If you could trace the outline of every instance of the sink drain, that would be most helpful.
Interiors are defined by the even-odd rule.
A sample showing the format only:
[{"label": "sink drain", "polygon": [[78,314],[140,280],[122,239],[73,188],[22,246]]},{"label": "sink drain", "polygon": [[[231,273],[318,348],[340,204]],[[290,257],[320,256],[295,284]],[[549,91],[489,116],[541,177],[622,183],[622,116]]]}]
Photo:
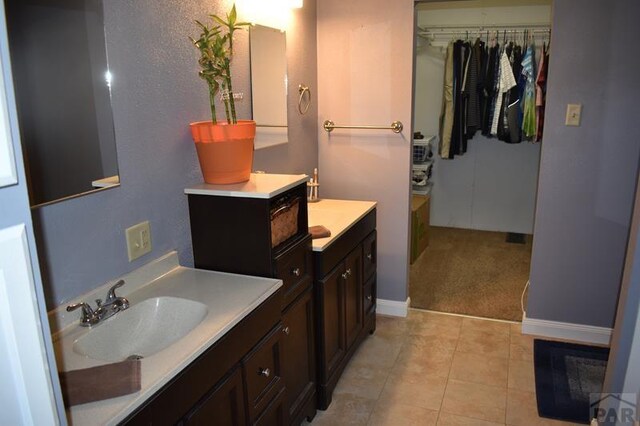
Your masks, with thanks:
[{"label": "sink drain", "polygon": [[141,355],[134,354],[127,357],[126,360],[138,360],[143,359],[143,356]]}]

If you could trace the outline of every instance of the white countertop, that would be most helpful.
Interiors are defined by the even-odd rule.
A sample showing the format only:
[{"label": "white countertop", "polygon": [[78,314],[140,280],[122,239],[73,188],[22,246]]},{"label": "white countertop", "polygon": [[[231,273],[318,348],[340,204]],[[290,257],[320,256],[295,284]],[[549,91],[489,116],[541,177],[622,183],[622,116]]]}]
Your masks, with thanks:
[{"label": "white countertop", "polygon": [[[148,298],[163,296],[179,297],[207,304],[208,312],[204,320],[185,336],[169,347],[141,360],[141,391],[129,395],[75,406],[67,409],[67,416],[71,425],[117,424],[125,418],[239,322],[283,285],[281,280],[261,278],[187,268],[179,265],[175,251],[124,277],[127,283],[117,294],[129,298],[131,306]],[[55,328],[62,326],[60,331],[53,335],[58,368],[65,371],[107,364],[75,353],[72,348],[73,342],[91,330],[78,325],[79,312],[65,313],[63,305],[49,314]],[[84,296],[83,300],[92,300],[96,297],[103,297],[110,283]]]},{"label": "white countertop", "polygon": [[328,247],[340,236],[344,233],[359,220],[376,207],[377,203],[372,201],[335,200],[333,199],[323,199],[314,203],[308,203],[308,212],[309,226],[323,225],[331,231],[331,236],[312,240],[313,251],[319,252],[324,250]]},{"label": "white countertop", "polygon": [[309,180],[306,174],[298,175],[270,174],[262,173],[252,173],[249,181],[235,184],[221,185],[216,185],[203,183],[189,187],[183,191],[187,194],[223,196],[247,198],[256,198],[269,199],[294,187]]}]

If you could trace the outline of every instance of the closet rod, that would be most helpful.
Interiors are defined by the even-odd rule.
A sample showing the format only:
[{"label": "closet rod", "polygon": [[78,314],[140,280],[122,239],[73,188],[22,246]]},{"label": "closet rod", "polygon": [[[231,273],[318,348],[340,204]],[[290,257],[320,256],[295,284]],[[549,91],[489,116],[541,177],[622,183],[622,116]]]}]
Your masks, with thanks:
[{"label": "closet rod", "polygon": [[471,30],[475,31],[477,30],[484,31],[491,30],[528,29],[550,30],[550,24],[546,23],[518,23],[514,24],[478,24],[456,25],[438,25],[418,26],[418,29],[423,32],[428,32],[434,30],[461,30],[459,31]]}]

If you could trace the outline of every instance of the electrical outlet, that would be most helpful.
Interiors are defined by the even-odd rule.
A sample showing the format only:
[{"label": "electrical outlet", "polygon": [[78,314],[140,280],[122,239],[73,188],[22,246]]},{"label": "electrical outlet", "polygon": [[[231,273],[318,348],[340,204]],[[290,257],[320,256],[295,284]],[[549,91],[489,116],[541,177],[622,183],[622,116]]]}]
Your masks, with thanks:
[{"label": "electrical outlet", "polygon": [[127,244],[128,257],[130,262],[140,257],[145,254],[149,253],[152,249],[150,227],[149,221],[145,221],[126,229],[125,232]]},{"label": "electrical outlet", "polygon": [[567,126],[580,126],[581,116],[581,112],[582,104],[568,104],[567,106],[565,124]]}]

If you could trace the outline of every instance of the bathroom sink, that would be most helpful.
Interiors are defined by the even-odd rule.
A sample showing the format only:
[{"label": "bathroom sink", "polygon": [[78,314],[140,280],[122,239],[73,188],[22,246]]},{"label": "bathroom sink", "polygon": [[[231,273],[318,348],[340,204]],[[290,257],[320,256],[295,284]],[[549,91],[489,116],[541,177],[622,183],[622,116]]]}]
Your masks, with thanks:
[{"label": "bathroom sink", "polygon": [[103,323],[95,326],[85,335],[76,340],[72,349],[77,353],[94,359],[114,362],[124,360],[130,357],[148,357],[166,348],[193,330],[206,316],[208,310],[205,304],[187,299],[173,297],[157,297],[144,300],[117,314]]}]

